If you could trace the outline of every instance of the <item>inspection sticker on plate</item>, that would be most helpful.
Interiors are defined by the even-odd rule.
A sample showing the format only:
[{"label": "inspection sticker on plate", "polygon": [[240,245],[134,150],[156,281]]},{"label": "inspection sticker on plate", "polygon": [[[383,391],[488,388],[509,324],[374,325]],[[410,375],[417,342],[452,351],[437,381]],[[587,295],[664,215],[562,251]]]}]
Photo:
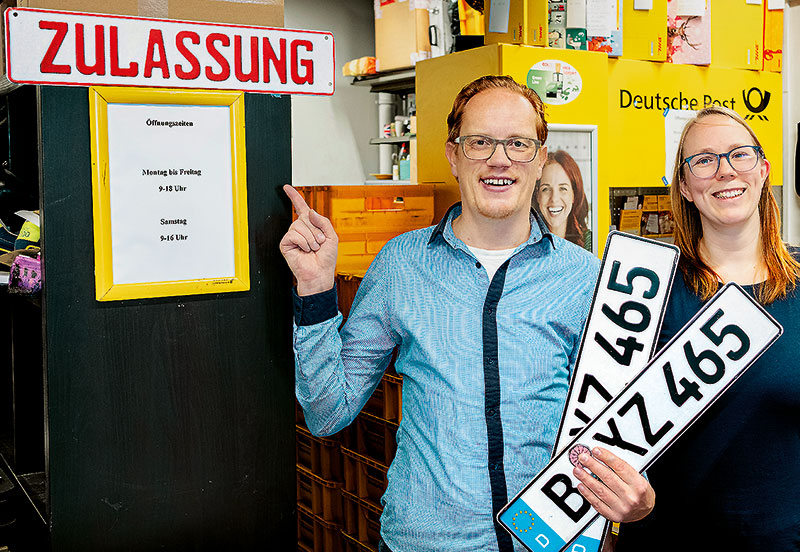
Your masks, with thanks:
[{"label": "inspection sticker on plate", "polygon": [[702,414],[782,334],[783,328],[739,286],[730,282],[720,290],[622,391],[561,450],[527,487],[498,514],[498,521],[530,550],[553,552],[562,550],[582,532],[598,514],[577,490],[578,481],[572,473],[580,453],[602,445],[641,473]]},{"label": "inspection sticker on plate", "polygon": [[[680,254],[678,247],[625,233],[611,232],[607,240],[603,261],[571,381],[553,454],[558,454],[586,424],[600,412],[648,362],[654,353],[666,305]],[[591,524],[575,542],[581,552],[597,552],[600,548],[607,521],[601,518]]]}]

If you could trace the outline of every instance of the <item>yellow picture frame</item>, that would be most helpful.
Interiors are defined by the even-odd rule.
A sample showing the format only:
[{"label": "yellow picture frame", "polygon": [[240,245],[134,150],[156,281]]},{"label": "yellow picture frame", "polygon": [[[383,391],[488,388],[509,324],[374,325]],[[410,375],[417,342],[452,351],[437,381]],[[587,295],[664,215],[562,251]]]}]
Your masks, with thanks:
[{"label": "yellow picture frame", "polygon": [[[246,291],[250,289],[248,224],[247,209],[244,92],[235,91],[178,90],[125,87],[89,87],[90,120],[96,299],[100,301],[111,301],[213,293]],[[233,217],[233,275],[229,274],[169,281],[153,281],[130,283],[115,283],[113,259],[110,165],[109,160],[109,125],[108,104],[187,106],[227,106],[230,118],[231,170]],[[206,255],[214,255],[215,251],[205,251]]]}]

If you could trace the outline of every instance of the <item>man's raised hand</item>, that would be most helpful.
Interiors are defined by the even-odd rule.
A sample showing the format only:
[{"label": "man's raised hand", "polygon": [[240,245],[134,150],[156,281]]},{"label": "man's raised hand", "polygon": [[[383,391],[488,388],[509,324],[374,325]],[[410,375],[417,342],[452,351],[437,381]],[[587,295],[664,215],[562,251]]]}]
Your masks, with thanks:
[{"label": "man's raised hand", "polygon": [[338,250],[338,238],[329,219],[317,213],[308,206],[301,194],[290,185],[285,185],[283,189],[293,204],[297,217],[281,240],[279,246],[282,254],[297,280],[297,293],[301,296],[309,295],[329,290],[334,286],[335,267]]}]

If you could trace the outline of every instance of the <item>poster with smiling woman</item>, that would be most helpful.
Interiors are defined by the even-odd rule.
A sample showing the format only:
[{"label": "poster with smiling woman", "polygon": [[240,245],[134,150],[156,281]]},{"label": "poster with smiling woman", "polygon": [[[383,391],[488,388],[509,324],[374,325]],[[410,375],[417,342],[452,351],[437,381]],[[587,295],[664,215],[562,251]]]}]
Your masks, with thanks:
[{"label": "poster with smiling woman", "polygon": [[533,205],[553,233],[594,253],[597,251],[596,238],[593,233],[596,223],[596,214],[593,208],[596,192],[596,126],[550,124],[546,145],[548,149],[548,157],[543,169],[541,178],[536,185],[533,197]]}]

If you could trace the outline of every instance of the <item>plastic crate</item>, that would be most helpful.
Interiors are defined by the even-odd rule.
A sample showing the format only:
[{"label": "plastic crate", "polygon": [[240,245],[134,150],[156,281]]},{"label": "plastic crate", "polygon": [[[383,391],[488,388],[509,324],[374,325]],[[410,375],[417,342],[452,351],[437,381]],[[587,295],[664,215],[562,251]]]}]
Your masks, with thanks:
[{"label": "plastic crate", "polygon": [[434,212],[432,183],[415,185],[353,185],[296,187],[311,208],[330,219],[339,237],[339,244],[336,269],[345,273],[363,275],[376,254],[388,240],[406,231],[425,227],[431,224]]},{"label": "plastic crate", "polygon": [[338,523],[342,522],[342,500],[340,491],[342,484],[338,482],[332,482],[318,476],[301,466],[297,466],[297,499],[298,507],[304,507],[327,522]]},{"label": "plastic crate", "polygon": [[354,434],[344,446],[360,454],[385,465],[391,464],[396,452],[396,435],[399,425],[396,423],[362,411],[358,416],[353,424]]},{"label": "plastic crate", "polygon": [[388,482],[387,477],[388,467],[346,448],[342,449],[345,471],[345,477],[343,489],[360,498],[368,500],[376,505],[380,504],[381,498],[385,492]]},{"label": "plastic crate", "polygon": [[297,545],[299,550],[306,552],[343,552],[343,540],[341,532],[341,526],[335,523],[328,522],[315,515],[308,509],[298,504],[297,513]]},{"label": "plastic crate", "polygon": [[396,374],[385,373],[372,395],[364,406],[363,411],[386,420],[400,422],[402,415],[402,377]]},{"label": "plastic crate", "polygon": [[368,549],[377,550],[377,545],[380,539],[380,519],[383,509],[346,491],[342,491],[344,508],[344,524],[342,529],[343,533],[362,544],[366,545]]},{"label": "plastic crate", "polygon": [[344,552],[378,552],[377,545],[374,546],[363,543],[353,536],[347,534],[346,532],[342,531],[343,543],[343,548]]},{"label": "plastic crate", "polygon": [[296,454],[297,464],[309,470],[313,473],[327,480],[339,482],[343,481],[343,471],[340,441],[336,438],[325,438],[312,435],[306,427],[301,425],[296,425]]},{"label": "plastic crate", "polygon": [[345,319],[347,318],[356,293],[362,279],[361,275],[338,273],[335,278],[338,302],[339,309]]}]

